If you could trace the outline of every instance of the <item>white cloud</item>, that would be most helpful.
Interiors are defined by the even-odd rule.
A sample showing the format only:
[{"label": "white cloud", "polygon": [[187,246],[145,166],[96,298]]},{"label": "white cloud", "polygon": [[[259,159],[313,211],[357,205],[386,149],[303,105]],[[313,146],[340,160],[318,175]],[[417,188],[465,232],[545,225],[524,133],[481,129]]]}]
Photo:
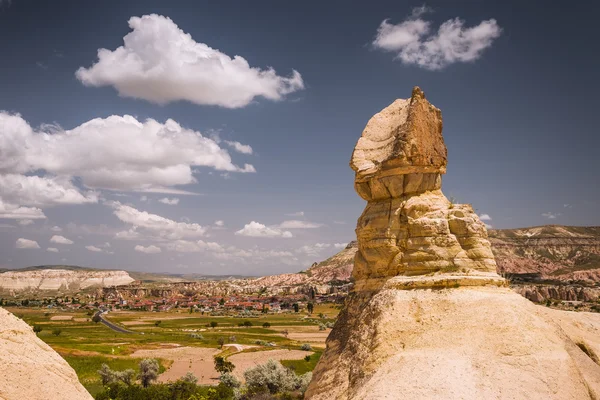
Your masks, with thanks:
[{"label": "white cloud", "polygon": [[50,240],[50,242],[60,244],[70,245],[74,243],[72,240],[66,238],[66,237],[59,235],[53,235]]},{"label": "white cloud", "polygon": [[279,228],[284,229],[311,229],[318,228],[323,226],[323,224],[316,223],[307,221],[295,220],[287,220],[282,222],[279,226]]},{"label": "white cloud", "polygon": [[0,219],[45,219],[46,217],[42,210],[40,208],[30,207],[25,207],[17,205],[4,202],[0,196]]},{"label": "white cloud", "polygon": [[421,16],[429,10],[423,7],[413,10],[412,15],[402,22],[395,25],[385,20],[379,26],[376,37],[373,42],[375,48],[396,53],[398,58],[405,64],[413,64],[429,70],[438,70],[456,62],[471,62],[477,60],[485,49],[491,46],[493,41],[502,33],[495,19],[483,20],[479,25],[469,28],[464,28],[464,21],[458,18],[448,20],[439,27],[437,33],[431,34],[431,22],[423,20]]},{"label": "white cloud", "polygon": [[15,247],[21,249],[38,249],[40,248],[39,244],[35,241],[27,239],[22,238],[18,238],[15,244]]},{"label": "white cloud", "polygon": [[305,215],[303,211],[298,211],[300,212],[289,213],[291,214],[285,214],[286,216],[297,217],[303,217]]},{"label": "white cloud", "polygon": [[136,251],[148,254],[152,254],[161,253],[161,249],[158,247],[154,245],[150,245],[146,247],[145,247],[141,245],[136,245],[134,249]]},{"label": "white cloud", "polygon": [[325,249],[329,248],[332,246],[329,244],[321,243],[317,243],[313,245],[307,245],[303,246],[296,250],[297,253],[303,253],[309,256],[319,256],[320,252]]},{"label": "white cloud", "polygon": [[143,202],[148,202],[148,197],[146,195],[142,195],[141,197],[140,195],[140,201]]},{"label": "white cloud", "polygon": [[218,220],[214,222],[214,225],[218,227],[223,227],[224,225],[224,221],[220,220]]},{"label": "white cloud", "polygon": [[166,247],[168,250],[182,253],[189,253],[209,251],[214,252],[224,252],[224,248],[219,244],[215,242],[206,242],[202,240],[195,241],[177,240],[166,244]]},{"label": "white cloud", "polygon": [[493,219],[487,214],[482,214],[479,216],[480,220],[484,221],[488,221]]},{"label": "white cloud", "polygon": [[172,240],[201,237],[206,234],[206,228],[196,223],[178,222],[168,219],[158,215],[138,210],[130,206],[124,205],[118,202],[114,202],[110,204],[114,209],[113,213],[122,221],[133,226],[133,229],[117,234],[115,238],[120,239],[138,239],[140,234],[144,234],[153,239],[163,239]]},{"label": "white cloud", "polygon": [[281,77],[271,68],[264,70],[253,68],[242,56],[231,57],[203,43],[196,42],[190,35],[185,33],[168,17],[153,14],[129,18],[129,26],[133,30],[124,37],[124,45],[112,51],[105,49],[98,49],[98,62],[89,68],[79,68],[75,75],[85,86],[114,86],[121,96],[139,98],[159,104],[164,104],[175,101],[184,100],[201,105],[215,105],[230,108],[246,107],[255,97],[261,96],[271,100],[281,100],[285,95],[304,88],[304,84],[301,76],[295,69],[290,77]]},{"label": "white cloud", "polygon": [[18,224],[22,226],[26,226],[30,225],[34,223],[34,220],[30,219],[22,219],[18,221]]},{"label": "white cloud", "polygon": [[53,226],[50,230],[54,232],[61,232],[62,230],[63,229],[58,226]]},{"label": "white cloud", "polygon": [[[92,203],[98,201],[98,193],[91,191],[84,191],[73,185],[73,178],[78,177],[84,187],[101,189],[190,194],[173,186],[195,183],[193,169],[200,167],[209,167],[219,171],[238,172],[256,172],[255,168],[249,164],[239,167],[233,163],[229,153],[213,140],[204,136],[199,132],[187,129],[170,119],[163,124],[151,119],[141,122],[129,115],[93,119],[71,130],[62,130],[56,127],[49,131],[36,131],[20,116],[0,112],[0,124],[2,131],[0,138],[0,196],[6,203],[27,206]],[[28,176],[24,174],[43,171],[45,176]]]},{"label": "white cloud", "polygon": [[547,213],[542,213],[542,216],[548,219],[555,219],[562,214],[558,213],[546,212]]},{"label": "white cloud", "polygon": [[158,200],[161,203],[168,205],[175,205],[179,204],[180,199],[178,198],[169,198],[165,197]]},{"label": "white cloud", "polygon": [[92,245],[87,245],[89,246],[85,246],[86,249],[92,252],[102,252],[102,249]]},{"label": "white cloud", "polygon": [[242,144],[240,142],[234,141],[225,141],[225,143],[231,147],[236,151],[243,154],[253,154],[253,150],[251,146]]},{"label": "white cloud", "polygon": [[252,237],[257,237],[274,238],[276,237],[289,238],[293,237],[292,233],[288,231],[284,231],[276,227],[268,227],[264,225],[254,221],[253,221],[243,227],[241,230],[235,232],[235,235],[247,236]]},{"label": "white cloud", "polygon": [[334,248],[338,249],[342,249],[347,247],[348,243],[335,243],[334,246]]},{"label": "white cloud", "polygon": [[49,252],[59,253],[58,252],[60,251],[56,248],[52,247],[48,247],[46,250]]}]

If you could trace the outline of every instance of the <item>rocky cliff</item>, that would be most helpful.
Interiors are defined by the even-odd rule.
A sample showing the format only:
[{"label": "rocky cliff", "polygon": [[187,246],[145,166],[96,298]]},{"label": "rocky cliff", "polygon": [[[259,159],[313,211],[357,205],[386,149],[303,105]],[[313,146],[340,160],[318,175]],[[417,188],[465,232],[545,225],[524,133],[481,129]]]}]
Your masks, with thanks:
[{"label": "rocky cliff", "polygon": [[581,281],[600,282],[600,227],[575,227],[551,225],[547,226],[517,229],[493,230],[489,232],[490,239],[500,272],[512,274],[539,274],[539,279],[566,281]]},{"label": "rocky cliff", "polygon": [[0,399],[7,400],[42,400],[55,399],[84,400],[93,399],[79,382],[75,371],[51,348],[36,336],[30,326],[12,314],[0,307]]},{"label": "rocky cliff", "polygon": [[496,265],[485,227],[470,206],[449,203],[441,191],[441,175],[446,172],[446,148],[443,141],[441,112],[427,101],[422,91],[416,87],[408,100],[397,100],[370,120],[357,144],[350,163],[355,172],[355,190],[368,203],[357,224],[358,249],[352,274],[355,284],[327,341],[327,347],[314,372],[305,398],[313,400],[362,400],[414,398],[423,399],[518,399],[531,397],[553,399],[597,399],[600,395],[600,367],[547,313],[506,287],[506,281],[496,273]]},{"label": "rocky cliff", "polygon": [[38,269],[40,270],[20,271],[16,270],[0,273],[0,293],[15,293],[31,291],[32,292],[46,291],[55,292],[71,292],[89,288],[98,287],[98,288],[125,285],[134,281],[126,271],[109,271],[87,270],[82,269],[78,270],[56,269]]}]

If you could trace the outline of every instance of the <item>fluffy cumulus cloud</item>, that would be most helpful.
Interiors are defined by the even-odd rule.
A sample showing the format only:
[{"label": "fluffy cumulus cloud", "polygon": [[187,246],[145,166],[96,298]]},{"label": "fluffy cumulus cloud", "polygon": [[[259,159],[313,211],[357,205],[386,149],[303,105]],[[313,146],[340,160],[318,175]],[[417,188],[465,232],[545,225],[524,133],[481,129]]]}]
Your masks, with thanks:
[{"label": "fluffy cumulus cloud", "polygon": [[494,19],[485,20],[473,27],[465,27],[465,22],[459,18],[450,19],[440,25],[437,32],[433,32],[431,22],[425,20],[421,17],[431,10],[424,7],[413,9],[412,14],[404,21],[398,24],[393,24],[385,20],[379,26],[376,37],[373,42],[375,48],[395,53],[398,59],[405,64],[415,65],[430,70],[437,70],[458,62],[471,62],[480,58],[484,50],[491,46],[494,40],[500,36],[502,30]]},{"label": "fluffy cumulus cloud", "polygon": [[224,221],[220,220],[218,220],[214,222],[214,225],[218,227],[223,227],[224,225]]},{"label": "fluffy cumulus cloud", "polygon": [[161,253],[161,248],[158,247],[154,245],[150,245],[145,247],[141,245],[136,245],[134,249],[139,252],[148,254],[152,254]]},{"label": "fluffy cumulus cloud", "polygon": [[39,249],[40,247],[38,243],[36,241],[23,238],[18,238],[15,244],[15,247],[19,249]]},{"label": "fluffy cumulus cloud", "polygon": [[251,146],[249,145],[245,145],[239,142],[235,141],[225,141],[226,144],[231,147],[236,151],[243,154],[253,154],[253,150]]},{"label": "fluffy cumulus cloud", "polygon": [[46,250],[49,252],[59,253],[57,252],[59,252],[58,248],[50,247],[49,246]]},{"label": "fluffy cumulus cloud", "polygon": [[482,214],[478,217],[483,221],[490,221],[493,219],[488,215],[490,214]]},{"label": "fluffy cumulus cloud", "polygon": [[73,241],[63,236],[59,235],[53,235],[50,240],[51,243],[55,243],[59,244],[70,245],[74,243]]},{"label": "fluffy cumulus cloud", "polygon": [[135,239],[145,238],[157,240],[174,240],[203,237],[208,229],[196,223],[183,222],[179,222],[154,214],[139,210],[133,207],[116,202],[108,204],[113,208],[114,215],[123,222],[132,226],[129,230],[117,233],[115,239],[137,240]]},{"label": "fluffy cumulus cloud", "polygon": [[90,245],[84,247],[89,251],[94,252],[100,252],[104,251],[100,248],[96,246]]},{"label": "fluffy cumulus cloud", "polygon": [[282,222],[279,226],[279,228],[284,229],[311,229],[318,228],[324,225],[321,224],[307,221],[297,220],[287,220]]},{"label": "fluffy cumulus cloud", "polygon": [[562,214],[559,213],[547,212],[546,213],[542,213],[542,216],[548,219],[555,219]]},{"label": "fluffy cumulus cloud", "polygon": [[321,243],[317,243],[313,245],[307,245],[303,246],[296,250],[297,253],[301,253],[306,255],[315,257],[320,255],[321,251],[322,251],[331,247],[331,244]]},{"label": "fluffy cumulus cloud", "polygon": [[86,86],[114,86],[121,96],[137,98],[161,104],[182,100],[202,105],[213,105],[231,108],[245,107],[258,96],[273,100],[280,100],[288,94],[304,88],[304,84],[301,75],[295,69],[289,77],[278,76],[273,68],[263,69],[250,66],[247,60],[237,55],[232,58],[226,54],[203,43],[199,43],[183,31],[168,17],[154,14],[130,18],[129,25],[132,31],[124,37],[124,44],[113,51],[106,49],[98,49],[98,61],[89,68],[79,68],[75,76]]},{"label": "fluffy cumulus cloud", "polygon": [[283,230],[278,227],[269,227],[263,224],[253,221],[244,226],[241,230],[235,232],[235,235],[254,237],[275,238],[279,237],[284,238],[289,238],[293,237],[292,233],[288,231]]},{"label": "fluffy cumulus cloud", "polygon": [[180,200],[179,198],[169,198],[165,197],[158,200],[161,203],[168,205],[178,205]]},{"label": "fluffy cumulus cloud", "polygon": [[334,246],[335,249],[342,249],[346,247],[347,247],[348,243],[335,243]]},{"label": "fluffy cumulus cloud", "polygon": [[[229,153],[216,142],[198,132],[183,127],[169,118],[164,124],[151,119],[141,122],[129,115],[93,119],[71,130],[63,130],[59,127],[43,127],[36,132],[21,116],[0,112],[0,196],[5,203],[27,207],[48,205],[93,203],[98,201],[98,194],[90,189],[103,189],[137,191],[174,193],[178,191],[174,186],[194,183],[193,169],[197,167],[207,167],[226,172],[255,172],[255,168],[248,163],[241,167],[234,164]],[[28,173],[43,171],[45,176],[27,176]],[[78,178],[85,189],[75,186],[74,178]]]},{"label": "fluffy cumulus cloud", "polygon": [[7,219],[42,219],[47,218],[43,212],[40,208],[32,207],[26,207],[15,204],[11,204],[4,202],[0,196],[0,218]]}]

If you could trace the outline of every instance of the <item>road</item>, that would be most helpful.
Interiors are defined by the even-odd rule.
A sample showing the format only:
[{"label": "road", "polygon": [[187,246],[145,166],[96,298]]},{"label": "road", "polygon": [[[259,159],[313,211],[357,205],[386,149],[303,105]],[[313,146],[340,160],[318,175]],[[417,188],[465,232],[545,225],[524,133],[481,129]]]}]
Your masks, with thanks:
[{"label": "road", "polygon": [[132,334],[138,333],[139,332],[130,331],[107,320],[103,317],[103,313],[97,310],[96,315],[100,318],[100,322],[109,328],[119,333]]}]

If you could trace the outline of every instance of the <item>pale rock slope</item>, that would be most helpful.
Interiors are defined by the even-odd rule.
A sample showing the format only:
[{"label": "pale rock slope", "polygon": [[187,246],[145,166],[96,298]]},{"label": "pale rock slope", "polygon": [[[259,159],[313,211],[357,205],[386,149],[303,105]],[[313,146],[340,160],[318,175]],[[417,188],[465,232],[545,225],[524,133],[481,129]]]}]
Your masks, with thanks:
[{"label": "pale rock slope", "polygon": [[19,292],[22,291],[74,291],[94,287],[98,288],[125,285],[134,281],[126,271],[73,270],[61,269],[39,269],[41,270],[15,271],[9,271],[0,273],[0,292],[5,291]]},{"label": "pale rock slope", "polygon": [[79,382],[75,372],[64,359],[50,347],[37,337],[29,325],[4,309],[0,307],[0,400],[87,400],[93,398]]},{"label": "pale rock slope", "polygon": [[446,172],[446,148],[443,141],[441,112],[427,101],[420,88],[414,88],[411,99],[397,100],[369,121],[356,147],[350,164],[356,173],[355,188],[367,205],[357,224],[358,249],[353,270],[354,286],[327,341],[327,347],[316,368],[305,398],[313,400],[448,399],[600,399],[600,369],[591,350],[586,354],[574,339],[573,332],[582,330],[575,324],[554,322],[549,313],[510,290],[496,271],[496,264],[484,226],[470,206],[453,204],[441,193],[441,175]]}]

